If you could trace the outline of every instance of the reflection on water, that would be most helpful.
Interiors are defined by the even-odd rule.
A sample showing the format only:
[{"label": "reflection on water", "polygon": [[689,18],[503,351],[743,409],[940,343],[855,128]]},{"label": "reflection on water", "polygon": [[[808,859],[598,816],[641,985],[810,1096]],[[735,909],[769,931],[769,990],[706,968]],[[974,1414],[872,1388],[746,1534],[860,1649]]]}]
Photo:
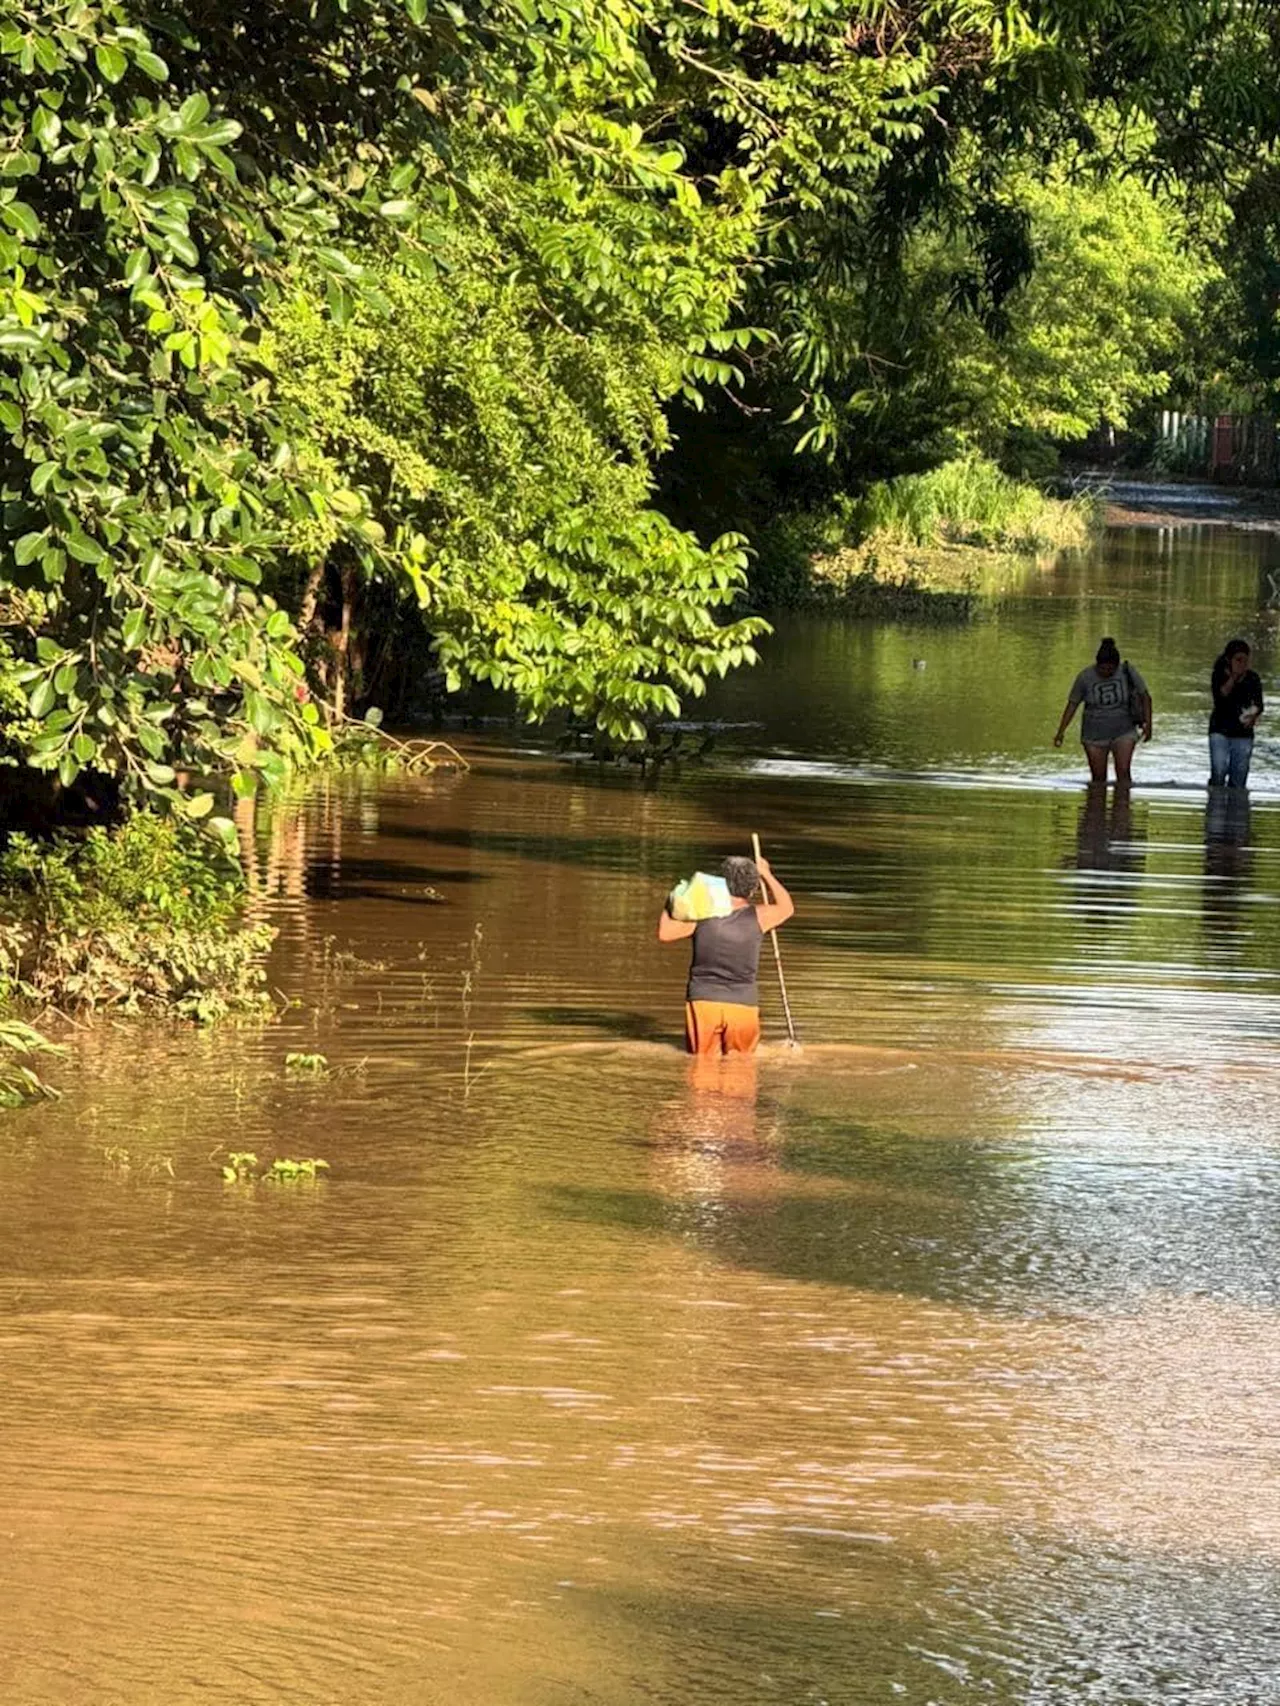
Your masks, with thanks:
[{"label": "reflection on water", "polygon": [[[971,632],[974,688],[954,727],[909,718],[903,696],[961,666],[963,635],[939,634],[926,671],[892,676],[899,634],[798,626],[774,653],[765,748],[651,786],[481,747],[472,775],[333,784],[273,821],[243,825],[256,909],[281,929],[271,977],[287,1006],[272,1029],[194,1035],[100,1026],[72,1035],[66,1100],[0,1123],[1,1697],[7,1704],[478,1702],[486,1706],[930,1702],[1262,1703],[1280,1666],[1280,1458],[1270,1414],[1280,1368],[1280,914],[1280,811],[1268,792],[1096,791],[1021,741],[1027,704],[1096,631],[1123,630],[1172,705],[1178,668],[1199,669],[1199,636],[1242,626],[1258,563],[1220,535],[1199,559],[1174,537],[1153,561],[1125,544],[1101,589],[1075,564]],[[755,1061],[688,1063],[679,1052],[684,960],[651,938],[655,898],[695,865],[746,846],[755,828],[801,903],[782,945],[804,1048],[787,1051],[772,987],[765,983],[767,1047]],[[329,1178],[295,1186],[223,1184],[217,1158],[228,1148],[327,1158]],[[922,773],[907,779],[875,767],[875,729],[911,730],[884,758]],[[283,1070],[288,1051],[323,1052],[328,1076],[300,1081]],[[1181,609],[1146,610],[1156,573],[1177,586]],[[1155,640],[1194,627],[1175,667]],[[928,778],[964,758],[964,789]]]}]

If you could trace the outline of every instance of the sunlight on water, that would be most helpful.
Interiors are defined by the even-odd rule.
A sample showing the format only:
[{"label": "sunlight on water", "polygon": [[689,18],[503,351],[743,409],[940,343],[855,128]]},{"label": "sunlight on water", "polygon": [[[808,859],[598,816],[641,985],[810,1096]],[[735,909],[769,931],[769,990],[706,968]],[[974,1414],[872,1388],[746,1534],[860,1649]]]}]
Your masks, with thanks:
[{"label": "sunlight on water", "polygon": [[[280,927],[271,973],[283,1010],[272,1028],[195,1035],[101,1025],[71,1035],[63,1101],[0,1123],[0,1370],[4,1384],[0,1699],[19,1704],[476,1702],[476,1706],[943,1703],[1254,1706],[1280,1669],[1280,1457],[1270,1416],[1280,1368],[1280,819],[1264,740],[1251,802],[1197,792],[1203,674],[1227,630],[1253,632],[1269,679],[1270,614],[1256,607],[1269,541],[1207,531],[1197,539],[1123,540],[959,630],[787,624],[760,675],[727,683],[712,711],[765,720],[707,767],[646,782],[477,741],[471,775],[333,785],[257,831],[254,909]],[[803,1049],[786,1051],[771,984],[762,1057],[707,1078],[677,1053],[684,955],[652,940],[657,907],[674,878],[748,842],[754,828],[800,901],[782,944]],[[1066,683],[1103,630],[1126,635],[1156,691],[1159,740],[1130,801],[1086,794],[1077,758],[1047,748]],[[328,1178],[291,1186],[223,1184],[218,1163],[228,1149],[328,1159]],[[288,1052],[324,1054],[324,1075],[287,1073]]]}]

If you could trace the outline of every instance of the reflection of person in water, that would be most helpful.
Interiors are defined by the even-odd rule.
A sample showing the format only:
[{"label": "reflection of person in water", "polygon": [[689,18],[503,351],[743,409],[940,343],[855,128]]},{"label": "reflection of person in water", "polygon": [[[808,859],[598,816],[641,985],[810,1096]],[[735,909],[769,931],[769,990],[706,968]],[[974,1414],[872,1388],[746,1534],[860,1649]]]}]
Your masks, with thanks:
[{"label": "reflection of person in water", "polygon": [[1249,797],[1243,789],[1214,789],[1209,793],[1204,822],[1204,921],[1209,934],[1223,940],[1230,936],[1239,925],[1241,904],[1246,896],[1252,857],[1250,844],[1251,818]]},{"label": "reflection of person in water", "polygon": [[650,1139],[657,1177],[665,1193],[679,1197],[726,1201],[734,1170],[749,1168],[758,1182],[761,1167],[771,1175],[777,1164],[777,1118],[766,1119],[761,1130],[758,1080],[759,1054],[732,1053],[724,1055],[700,1054],[687,1058],[683,1093],[659,1104],[654,1113]]},{"label": "reflection of person in water", "polygon": [[1113,932],[1122,920],[1137,909],[1146,854],[1142,823],[1135,826],[1130,788],[1117,786],[1109,800],[1106,783],[1091,782],[1080,810],[1074,858],[1071,862],[1082,876],[1070,886],[1072,908],[1081,914],[1091,935],[1099,926]]},{"label": "reflection of person in water", "polygon": [[1133,868],[1135,860],[1132,844],[1132,816],[1131,793],[1128,788],[1117,787],[1108,812],[1108,793],[1104,783],[1091,782],[1087,789],[1077,828],[1077,868],[1083,870],[1123,870]]},{"label": "reflection of person in water", "polygon": [[1250,666],[1251,650],[1247,642],[1239,638],[1229,641],[1214,664],[1211,676],[1212,711],[1209,724],[1210,786],[1246,787],[1251,761],[1255,726],[1264,706],[1261,680]]},{"label": "reflection of person in water", "polygon": [[[658,939],[664,943],[693,938],[693,952],[686,997],[686,1041],[690,1054],[752,1053],[760,1038],[758,967],[763,934],[787,921],[795,913],[793,900],[763,858],[758,864],[744,856],[725,859],[722,872],[733,904],[728,915],[695,921],[677,921],[665,907],[658,922]],[[763,887],[765,904],[752,905],[756,890]]]},{"label": "reflection of person in water", "polygon": [[1109,756],[1113,760],[1117,786],[1130,782],[1132,756],[1139,734],[1148,742],[1152,734],[1152,700],[1144,679],[1126,659],[1123,663],[1115,639],[1106,636],[1099,645],[1094,665],[1081,671],[1073,682],[1054,739],[1054,747],[1061,747],[1066,730],[1079,706],[1083,705],[1082,740],[1093,781],[1106,783]]}]

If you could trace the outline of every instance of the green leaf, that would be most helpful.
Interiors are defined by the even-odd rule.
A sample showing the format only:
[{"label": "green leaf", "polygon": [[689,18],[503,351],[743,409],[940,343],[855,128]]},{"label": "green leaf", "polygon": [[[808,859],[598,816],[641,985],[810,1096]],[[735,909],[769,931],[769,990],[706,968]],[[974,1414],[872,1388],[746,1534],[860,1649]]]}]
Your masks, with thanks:
[{"label": "green leaf", "polygon": [[48,537],[47,530],[26,533],[18,541],[14,549],[15,562],[19,565],[25,565],[33,561],[41,552]]},{"label": "green leaf", "polygon": [[71,557],[82,564],[92,566],[104,561],[105,553],[99,545],[82,532],[72,532],[66,539],[66,549]]},{"label": "green leaf", "polygon": [[401,198],[396,198],[382,203],[379,209],[381,216],[392,221],[402,220],[411,216],[416,208],[412,200]]},{"label": "green leaf", "polygon": [[340,327],[346,326],[350,321],[354,310],[354,303],[350,292],[331,279],[326,286],[326,300],[330,314],[335,324]]},{"label": "green leaf", "polygon": [[[170,249],[177,257],[191,267],[196,267],[199,263],[199,251],[190,238],[180,232],[168,231],[165,235]],[[191,341],[189,335],[185,342],[189,346]]]},{"label": "green leaf", "polygon": [[22,410],[18,405],[5,401],[0,401],[0,427],[12,434],[16,434],[21,431],[24,425],[24,418]]},{"label": "green leaf", "polygon": [[157,83],[167,82],[169,75],[169,68],[166,62],[156,53],[148,49],[136,51],[134,57],[136,65],[150,78]]},{"label": "green leaf", "polygon": [[176,114],[179,131],[187,132],[203,122],[210,110],[209,98],[202,92],[197,91],[183,101]]},{"label": "green leaf", "polygon": [[280,714],[274,705],[260,694],[250,693],[245,696],[245,709],[250,725],[258,736],[266,738],[271,736],[279,726]]},{"label": "green leaf", "polygon": [[237,139],[243,131],[240,124],[231,120],[224,120],[204,128],[192,136],[192,140],[205,149],[220,148]]},{"label": "green leaf", "polygon": [[234,821],[224,817],[216,816],[206,819],[206,828],[221,845],[223,850],[234,857],[238,857],[239,841]]},{"label": "green leaf", "polygon": [[40,104],[35,107],[31,122],[33,134],[47,154],[56,147],[61,131],[61,119],[47,106]]},{"label": "green leaf", "polygon": [[107,43],[100,43],[95,47],[94,54],[95,62],[100,73],[106,82],[114,85],[120,81],[127,71],[128,63],[126,56],[119,48]]},{"label": "green leaf", "polygon": [[136,738],[139,744],[149,756],[157,760],[162,759],[165,749],[165,739],[163,731],[153,723],[142,723],[136,730]]},{"label": "green leaf", "polygon": [[41,222],[35,210],[27,203],[19,200],[15,200],[0,205],[0,217],[10,228],[29,241],[34,241],[39,237],[41,230]]},{"label": "green leaf", "polygon": [[195,795],[188,799],[185,805],[186,814],[190,819],[198,820],[207,816],[212,810],[214,803],[214,795],[208,792]]},{"label": "green leaf", "polygon": [[52,681],[46,678],[41,680],[28,698],[28,705],[31,715],[38,719],[43,718],[53,705],[55,697]]},{"label": "green leaf", "polygon": [[143,610],[133,609],[126,614],[122,626],[122,641],[126,650],[137,650],[140,646],[147,628],[147,617]]},{"label": "green leaf", "polygon": [[170,765],[149,760],[144,766],[145,772],[151,783],[158,787],[166,786],[174,782],[176,774],[174,770]]}]

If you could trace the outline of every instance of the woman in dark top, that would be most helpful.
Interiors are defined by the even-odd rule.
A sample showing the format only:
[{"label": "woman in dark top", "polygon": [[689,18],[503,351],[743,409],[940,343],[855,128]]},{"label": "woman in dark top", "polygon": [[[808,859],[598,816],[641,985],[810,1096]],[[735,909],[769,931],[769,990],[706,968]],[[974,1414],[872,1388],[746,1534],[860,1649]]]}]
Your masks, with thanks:
[{"label": "woman in dark top", "polygon": [[1264,706],[1261,681],[1250,666],[1251,650],[1248,642],[1238,638],[1229,641],[1213,666],[1211,678],[1212,710],[1209,724],[1210,786],[1246,787],[1251,761],[1255,726]]},{"label": "woman in dark top", "polygon": [[[763,935],[792,917],[795,904],[764,858],[757,864],[748,858],[736,856],[724,860],[723,873],[733,904],[728,915],[693,922],[676,920],[665,907],[658,921],[658,938],[666,943],[693,937],[693,952],[686,997],[686,1044],[691,1055],[752,1053],[760,1041],[758,963]],[[767,899],[763,905],[752,905],[752,897],[761,886]]]}]

